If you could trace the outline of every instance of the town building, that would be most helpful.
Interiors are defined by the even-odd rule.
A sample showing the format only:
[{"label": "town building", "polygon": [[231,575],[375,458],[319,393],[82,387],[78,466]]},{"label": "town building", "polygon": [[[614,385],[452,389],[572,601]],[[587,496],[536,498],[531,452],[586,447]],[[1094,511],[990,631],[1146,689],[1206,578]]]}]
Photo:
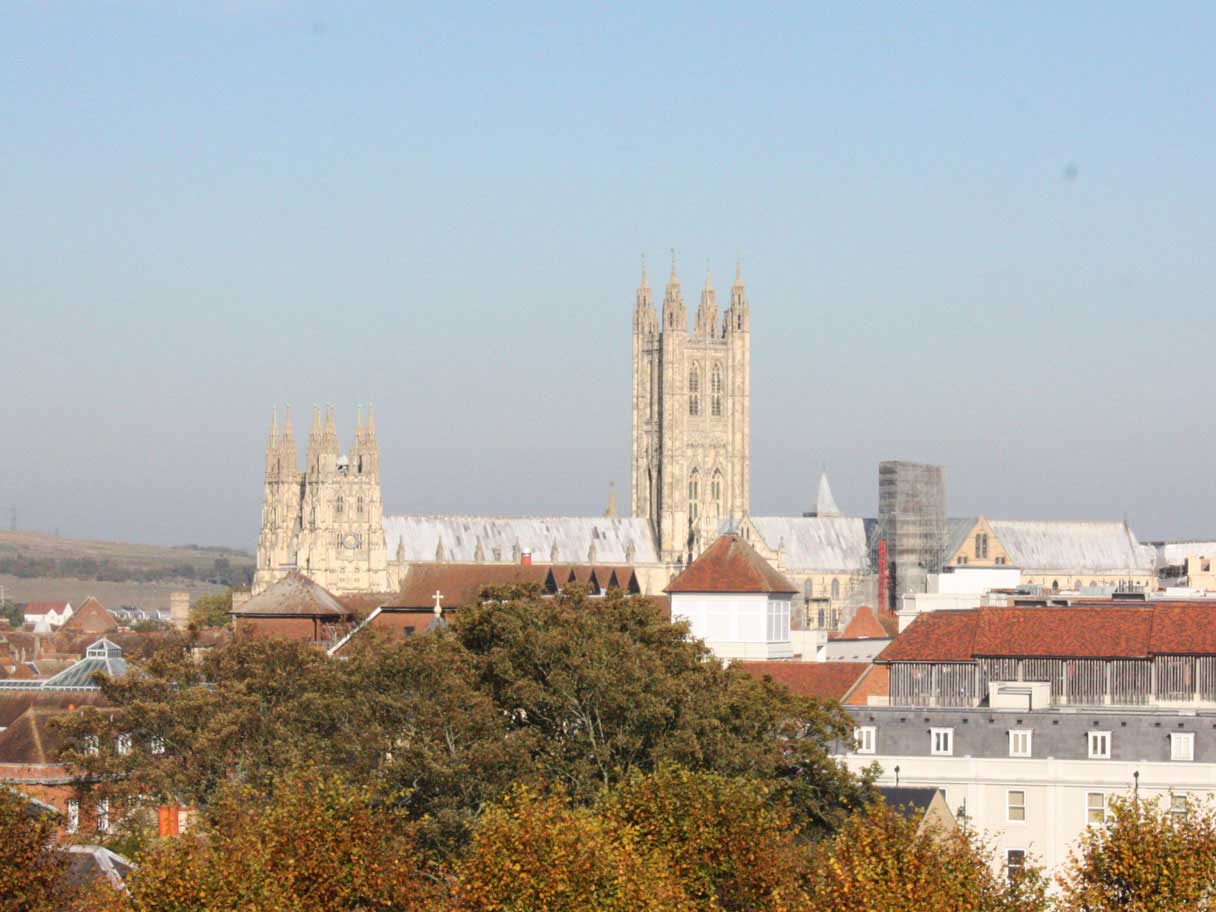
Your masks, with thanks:
[{"label": "town building", "polygon": [[1216,792],[1216,604],[1157,602],[1093,607],[993,607],[922,614],[877,658],[876,666],[888,670],[886,694],[869,694],[866,707],[848,706],[857,724],[854,742],[838,746],[849,767],[857,772],[875,762],[882,768],[879,784],[942,788],[954,813],[981,831],[995,835],[1002,862],[1014,868],[1033,856],[1058,871],[1086,828],[1105,819],[1112,796],[1135,793],[1160,799],[1178,812]]},{"label": "town building", "polygon": [[790,617],[792,598],[796,591],[792,583],[770,565],[740,535],[728,534],[720,537],[665,588],[671,599],[672,619],[687,621],[692,636],[702,640],[715,655],[727,659],[788,659],[794,656],[790,635]]},{"label": "town building", "polygon": [[24,622],[37,628],[45,625],[45,628],[52,629],[58,628],[70,618],[74,610],[68,601],[35,601],[26,604],[22,610]]}]

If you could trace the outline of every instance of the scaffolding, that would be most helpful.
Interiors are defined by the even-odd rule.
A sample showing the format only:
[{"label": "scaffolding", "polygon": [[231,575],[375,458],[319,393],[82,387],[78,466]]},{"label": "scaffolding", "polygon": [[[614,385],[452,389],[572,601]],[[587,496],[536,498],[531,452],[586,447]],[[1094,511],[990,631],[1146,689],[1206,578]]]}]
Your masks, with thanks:
[{"label": "scaffolding", "polygon": [[879,543],[885,540],[892,584],[890,596],[896,599],[903,594],[925,591],[928,574],[939,572],[946,557],[948,527],[945,502],[945,471],[943,466],[897,461],[883,461],[879,467],[879,516],[870,545],[873,563],[877,567]]}]

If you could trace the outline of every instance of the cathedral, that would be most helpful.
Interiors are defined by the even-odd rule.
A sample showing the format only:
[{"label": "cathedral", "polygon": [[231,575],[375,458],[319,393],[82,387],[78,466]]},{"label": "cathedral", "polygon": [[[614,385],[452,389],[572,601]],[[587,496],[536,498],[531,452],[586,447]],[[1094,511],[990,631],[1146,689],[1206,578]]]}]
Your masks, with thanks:
[{"label": "cathedral", "polygon": [[861,520],[841,517],[820,491],[819,510],[801,517],[754,517],[749,514],[750,315],[746,291],[738,265],[726,308],[721,311],[708,273],[691,330],[674,258],[659,310],[653,302],[644,264],[633,310],[631,516],[618,516],[612,502],[605,515],[593,517],[528,517],[385,515],[382,508],[379,453],[374,415],[359,411],[350,448],[341,444],[332,407],[314,410],[301,471],[290,410],[281,427],[274,417],[266,450],[264,497],[253,591],[255,595],[295,570],[336,594],[396,592],[412,567],[437,564],[506,564],[524,562],[632,567],[646,594],[659,594],[670,579],[728,529],[740,532],[803,588],[798,605],[841,606],[855,588],[853,581],[865,570],[865,537]]},{"label": "cathedral", "polygon": [[708,271],[691,334],[674,256],[660,314],[655,312],[644,264],[633,316],[632,453],[632,513],[649,520],[656,534],[662,560],[674,566],[691,561],[718,536],[724,522],[735,524],[748,513],[749,481],[749,308],[739,266],[725,313],[720,313]]}]

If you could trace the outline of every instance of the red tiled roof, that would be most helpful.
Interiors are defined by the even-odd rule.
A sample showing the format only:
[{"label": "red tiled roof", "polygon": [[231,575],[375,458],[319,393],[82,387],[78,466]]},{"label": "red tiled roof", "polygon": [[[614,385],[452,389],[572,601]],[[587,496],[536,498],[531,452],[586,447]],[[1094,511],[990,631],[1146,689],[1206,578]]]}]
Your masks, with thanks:
[{"label": "red tiled roof", "polygon": [[[435,603],[434,592],[442,593],[442,607],[465,607],[477,603],[484,587],[500,585],[536,585],[543,588],[550,574],[550,566],[542,564],[472,564],[438,563],[434,564],[417,564],[411,567],[403,580],[400,593],[385,604],[393,607],[426,609],[433,608]],[[558,585],[566,585],[564,577]]]},{"label": "red tiled roof", "polygon": [[1216,605],[1189,603],[1158,603],[1154,608],[1149,648],[1153,654],[1216,654]]},{"label": "red tiled roof", "polygon": [[1093,607],[985,608],[979,610],[972,651],[975,656],[1071,657],[1085,658],[1148,657],[1153,608],[1143,607],[1094,608]]},{"label": "red tiled roof", "polygon": [[883,697],[889,697],[890,692],[889,685],[890,670],[888,665],[870,665],[868,669],[846,694],[842,702],[846,705],[855,705],[862,706],[869,705],[870,696]]},{"label": "red tiled roof", "polygon": [[23,610],[24,615],[44,615],[51,611],[61,612],[69,602],[61,601],[35,601],[27,604]]},{"label": "red tiled roof", "polygon": [[973,659],[972,645],[975,635],[978,609],[962,610],[945,610],[918,615],[909,627],[882,651],[875,661],[969,662]]},{"label": "red tiled roof", "polygon": [[1144,658],[1159,654],[1193,654],[1216,655],[1216,605],[1164,601],[1156,604],[1050,607],[988,607],[959,611],[941,611],[921,615],[879,655],[878,662],[913,661],[938,662],[968,661],[975,657]]},{"label": "red tiled roof", "polygon": [[841,700],[869,667],[868,663],[837,662],[759,661],[737,662],[750,676],[758,679],[768,677],[777,683],[784,684],[794,695],[827,700]]},{"label": "red tiled roof", "polygon": [[774,568],[740,537],[732,534],[720,537],[668,585],[664,591],[670,593],[716,593],[796,593],[796,589],[788,579]]},{"label": "red tiled roof", "polygon": [[878,620],[873,609],[868,606],[861,606],[837,639],[889,639],[891,635]]},{"label": "red tiled roof", "polygon": [[118,622],[102,604],[99,600],[90,595],[73,614],[69,620],[62,626],[61,630],[73,632],[84,632],[92,634],[99,634],[111,632],[118,629]]}]

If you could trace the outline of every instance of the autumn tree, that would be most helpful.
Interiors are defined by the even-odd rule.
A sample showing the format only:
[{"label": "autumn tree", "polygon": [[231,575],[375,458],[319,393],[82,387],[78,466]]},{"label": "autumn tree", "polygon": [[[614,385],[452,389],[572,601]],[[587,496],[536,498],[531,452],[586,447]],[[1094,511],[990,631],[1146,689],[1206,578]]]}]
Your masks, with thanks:
[{"label": "autumn tree", "polygon": [[743,912],[784,909],[800,902],[809,852],[788,806],[773,797],[773,786],[758,780],[727,777],[712,773],[696,773],[676,768],[665,768],[651,775],[634,774],[604,795],[598,810],[617,831],[629,835],[637,844],[665,858],[668,869],[698,907]]},{"label": "autumn tree", "polygon": [[816,844],[810,856],[809,909],[830,909],[834,912],[923,912],[929,899],[935,912],[1040,912],[1047,908],[1045,880],[1033,866],[1011,881],[993,870],[991,846],[967,830],[948,833],[920,827],[920,820],[877,802],[850,816],[834,835]]},{"label": "autumn tree", "polygon": [[445,907],[464,912],[498,912],[502,910],[529,910],[535,912],[692,912],[696,907],[684,894],[663,857],[647,851],[625,831],[613,828],[591,808],[571,807],[565,795],[542,796],[527,788],[515,789],[502,804],[490,808],[478,822],[465,855],[457,866],[453,896]]},{"label": "autumn tree", "polygon": [[55,815],[44,811],[13,790],[0,786],[0,912],[55,912],[68,906],[74,894],[65,879],[69,856],[55,844],[57,821]]},{"label": "autumn tree", "polygon": [[1210,805],[1189,806],[1185,797],[1170,796],[1167,804],[1152,798],[1112,797],[1110,814],[1105,823],[1091,827],[1082,837],[1061,880],[1061,912],[1168,912],[1216,909],[1216,815]]},{"label": "autumn tree", "polygon": [[340,784],[338,780],[316,773],[298,772],[277,783],[272,796],[250,794],[247,788],[230,788],[211,806],[200,828],[182,836],[159,841],[143,852],[126,882],[130,894],[110,897],[110,912],[312,912],[395,910],[402,912],[425,908],[435,889],[422,870],[420,855],[400,814],[375,803],[369,792]]},{"label": "autumn tree", "polygon": [[232,609],[233,599],[233,590],[229,589],[222,593],[201,596],[194,601],[190,608],[190,622],[200,627],[223,627],[228,625],[230,621],[229,613]]}]

